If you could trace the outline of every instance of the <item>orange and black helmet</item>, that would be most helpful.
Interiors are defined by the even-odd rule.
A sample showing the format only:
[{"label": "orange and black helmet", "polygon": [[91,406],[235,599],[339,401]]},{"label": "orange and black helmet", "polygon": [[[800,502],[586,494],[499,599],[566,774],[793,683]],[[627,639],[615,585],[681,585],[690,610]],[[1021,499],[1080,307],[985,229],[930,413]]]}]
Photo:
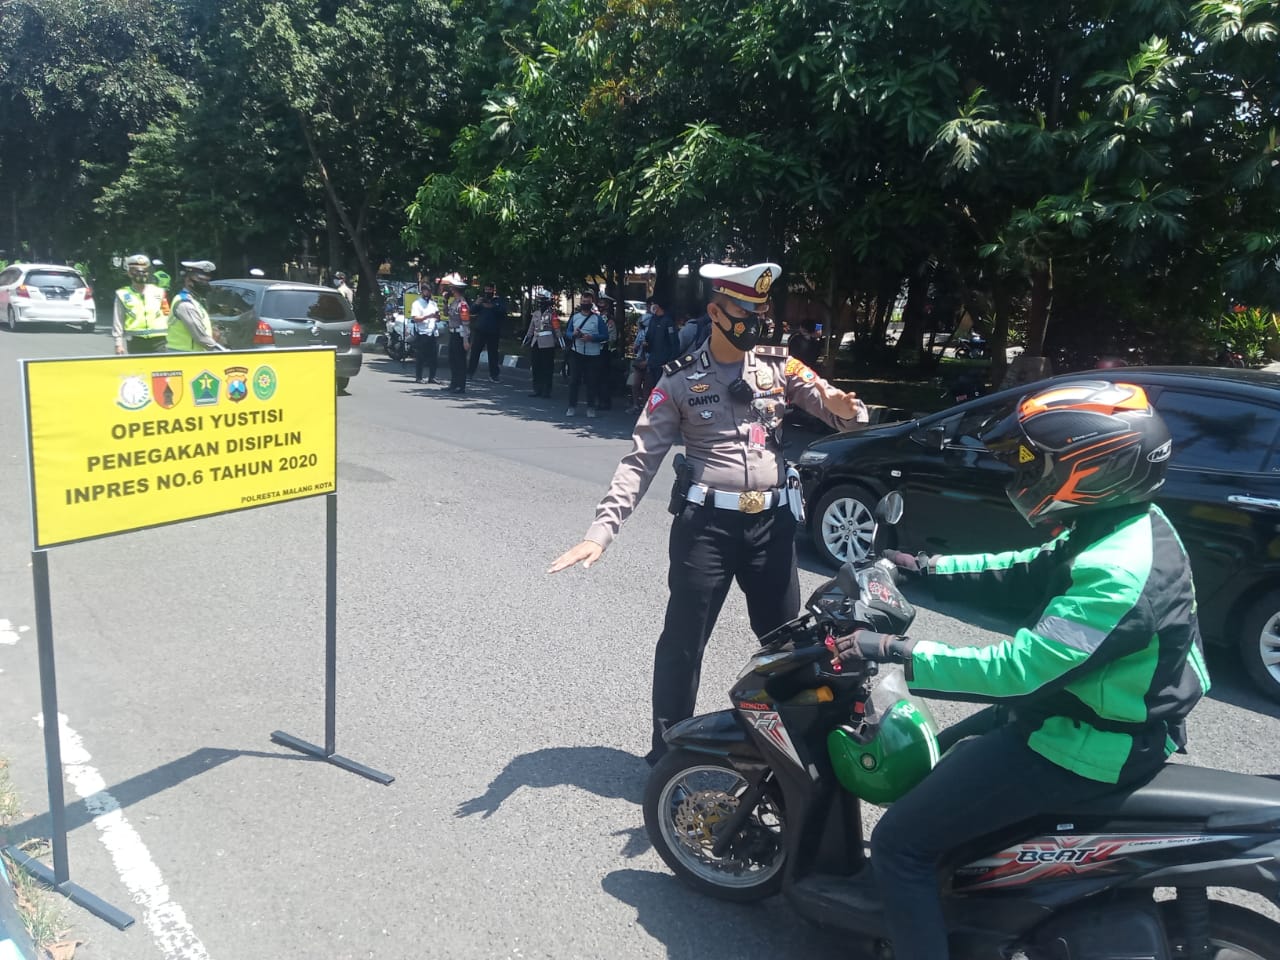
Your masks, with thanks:
[{"label": "orange and black helmet", "polygon": [[1082,380],[1054,385],[1023,398],[1006,418],[984,432],[981,438],[992,454],[1015,470],[1006,490],[1011,501],[1029,523],[1070,521],[1078,512],[1150,501],[1164,481],[1172,444],[1166,424],[1150,403],[1143,388],[1132,384]]}]

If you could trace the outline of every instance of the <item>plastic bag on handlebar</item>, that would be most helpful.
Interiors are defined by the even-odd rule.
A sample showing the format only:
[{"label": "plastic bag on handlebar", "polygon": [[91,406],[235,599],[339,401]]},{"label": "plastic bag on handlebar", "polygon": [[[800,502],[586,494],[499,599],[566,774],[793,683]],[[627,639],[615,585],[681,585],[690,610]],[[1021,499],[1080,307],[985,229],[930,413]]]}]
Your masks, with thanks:
[{"label": "plastic bag on handlebar", "polygon": [[935,737],[940,733],[940,727],[926,702],[912,694],[907,685],[903,669],[898,666],[882,667],[881,679],[872,692],[870,703],[875,716],[884,716],[898,703],[905,700],[913,705],[925,718],[926,724]]}]

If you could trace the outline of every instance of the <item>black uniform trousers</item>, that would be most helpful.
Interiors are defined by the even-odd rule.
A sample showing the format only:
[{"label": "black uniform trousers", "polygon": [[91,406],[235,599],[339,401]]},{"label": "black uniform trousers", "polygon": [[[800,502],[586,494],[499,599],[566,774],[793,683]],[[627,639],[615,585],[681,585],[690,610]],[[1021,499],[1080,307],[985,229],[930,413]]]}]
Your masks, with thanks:
[{"label": "black uniform trousers", "polygon": [[139,337],[135,336],[125,339],[126,354],[148,354],[162,352],[167,352],[167,336]]},{"label": "black uniform trousers", "polygon": [[448,349],[451,377],[449,390],[461,393],[465,392],[466,383],[467,361],[466,351],[462,335],[456,331],[451,331]]},{"label": "black uniform trousers", "polygon": [[424,366],[426,368],[428,379],[434,380],[437,372],[438,362],[439,337],[419,334],[415,338],[415,379],[419,381],[423,379]]},{"label": "black uniform trousers", "polygon": [[570,372],[569,407],[576,407],[581,389],[585,384],[586,400],[588,407],[596,408],[598,399],[599,355],[589,355],[570,350],[569,354]]},{"label": "black uniform trousers", "polygon": [[473,327],[471,333],[471,352],[468,373],[474,375],[478,367],[481,354],[487,350],[489,371],[491,380],[498,380],[501,371],[500,338],[498,330],[488,331],[478,331]]},{"label": "black uniform trousers", "polygon": [[1025,734],[1010,724],[958,745],[921,782],[888,808],[875,828],[871,841],[875,891],[884,907],[895,960],[948,960],[947,926],[939,888],[938,867],[945,854],[965,844],[1037,815],[1068,813],[1075,805],[1147,781],[1165,762],[1161,741],[1153,742],[1117,785],[1084,778],[1044,758],[1026,745]]},{"label": "black uniform trousers", "polygon": [[673,522],[669,543],[669,598],[663,631],[655,649],[653,684],[653,760],[667,750],[662,735],[668,727],[691,716],[695,707],[703,653],[731,584],[735,579],[746,597],[751,629],[759,638],[798,615],[800,600],[794,538],[797,521],[785,505],[752,515],[733,510],[688,504]]},{"label": "black uniform trousers", "polygon": [[550,398],[552,389],[556,348],[554,345],[547,347],[540,347],[535,344],[531,349],[531,371],[533,390],[536,395]]}]

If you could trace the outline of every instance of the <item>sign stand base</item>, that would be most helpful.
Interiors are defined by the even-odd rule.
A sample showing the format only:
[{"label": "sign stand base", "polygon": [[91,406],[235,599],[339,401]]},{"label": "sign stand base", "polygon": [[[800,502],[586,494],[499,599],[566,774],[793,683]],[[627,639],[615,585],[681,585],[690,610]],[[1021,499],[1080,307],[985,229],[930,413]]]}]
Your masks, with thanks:
[{"label": "sign stand base", "polygon": [[325,673],[325,744],[323,748],[281,731],[272,732],[270,739],[275,743],[330,763],[338,767],[384,785],[394,782],[394,776],[373,769],[336,753],[336,672],[337,552],[336,543],[337,521],[337,493],[330,493],[325,495],[326,505],[326,650]]},{"label": "sign stand base", "polygon": [[15,846],[3,847],[3,852],[12,859],[15,865],[75,904],[120,930],[125,930],[135,922],[132,916],[114,907],[86,889],[71,881],[57,882],[55,872],[40,861]]},{"label": "sign stand base", "polygon": [[272,742],[325,761],[343,769],[387,786],[395,780],[394,776],[379,771],[337,754],[281,731],[274,731],[270,738]]},{"label": "sign stand base", "polygon": [[51,827],[51,843],[54,866],[52,870],[43,863],[15,846],[6,847],[4,851],[18,867],[96,916],[123,931],[134,923],[133,917],[114,907],[70,880],[63,773],[60,744],[60,727],[58,710],[47,551],[37,550],[31,553],[44,738]]}]

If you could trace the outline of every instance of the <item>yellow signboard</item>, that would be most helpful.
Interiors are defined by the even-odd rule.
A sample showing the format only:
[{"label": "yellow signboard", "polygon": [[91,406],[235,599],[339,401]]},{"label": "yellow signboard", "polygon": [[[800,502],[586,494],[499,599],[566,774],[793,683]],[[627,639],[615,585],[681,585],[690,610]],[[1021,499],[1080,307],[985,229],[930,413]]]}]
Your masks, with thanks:
[{"label": "yellow signboard", "polygon": [[336,491],[336,411],[335,356],[331,348],[136,355],[93,358],[23,361],[32,499],[33,537],[35,549]]}]

